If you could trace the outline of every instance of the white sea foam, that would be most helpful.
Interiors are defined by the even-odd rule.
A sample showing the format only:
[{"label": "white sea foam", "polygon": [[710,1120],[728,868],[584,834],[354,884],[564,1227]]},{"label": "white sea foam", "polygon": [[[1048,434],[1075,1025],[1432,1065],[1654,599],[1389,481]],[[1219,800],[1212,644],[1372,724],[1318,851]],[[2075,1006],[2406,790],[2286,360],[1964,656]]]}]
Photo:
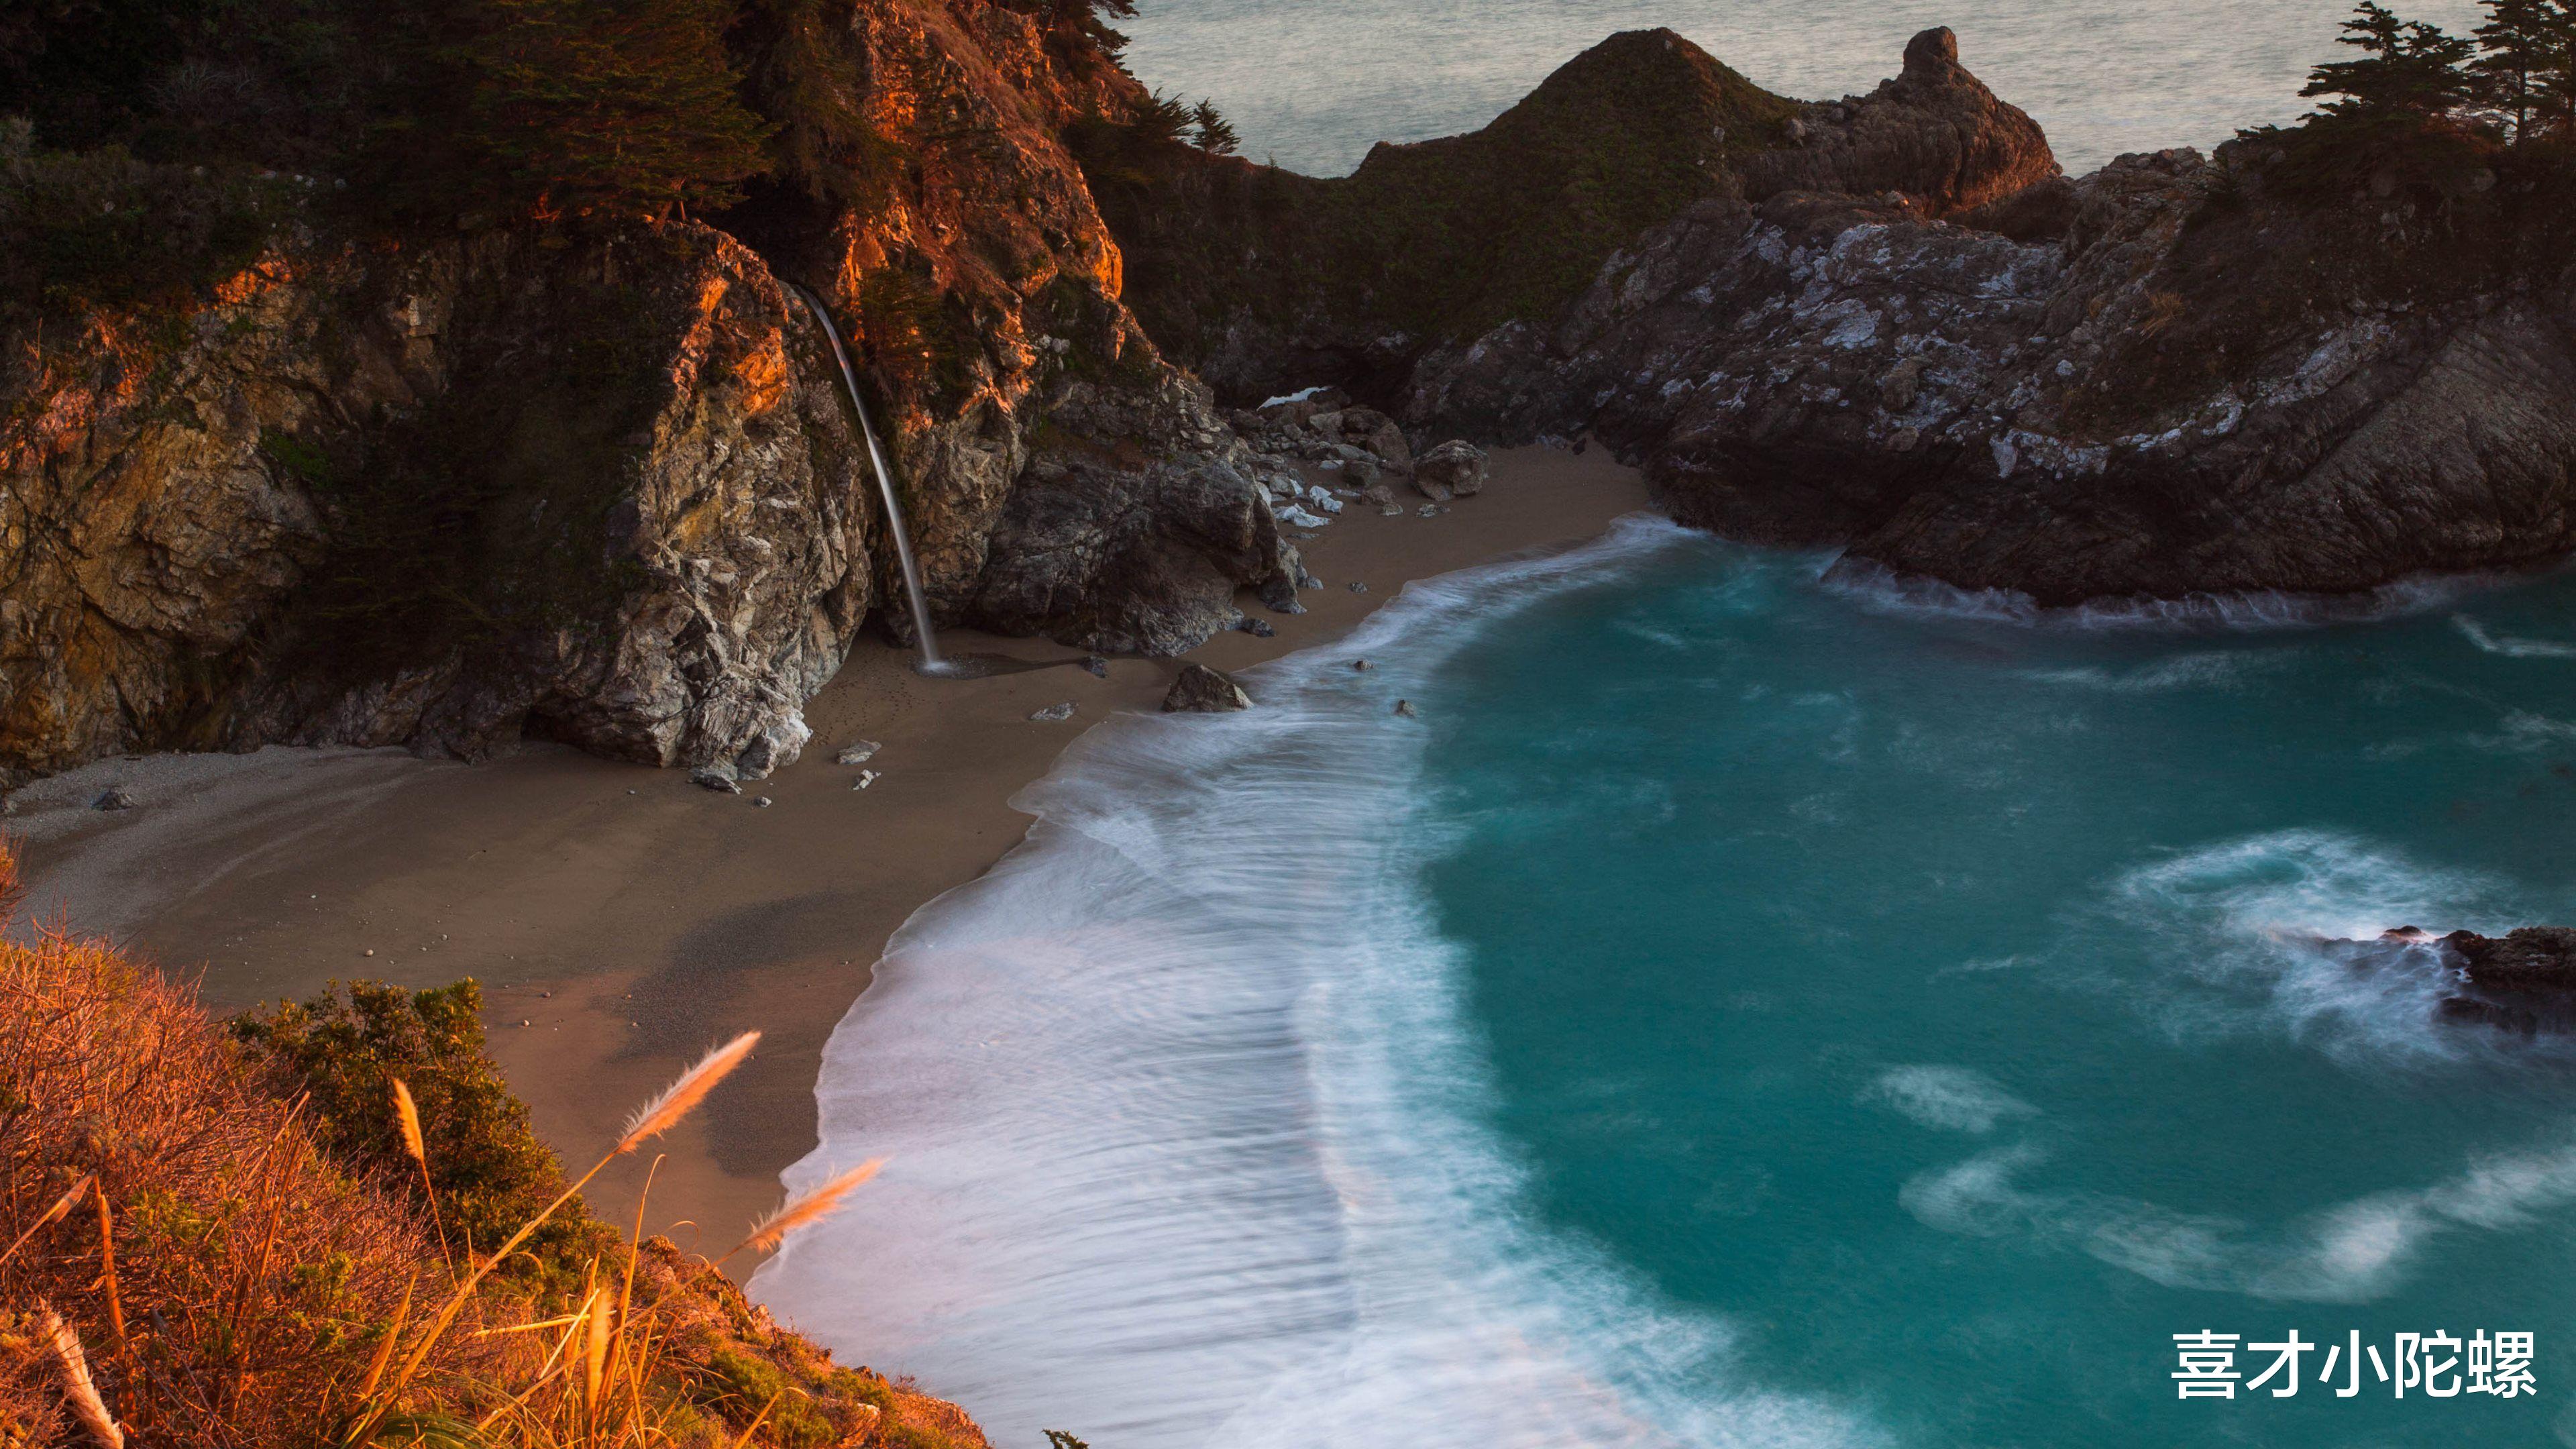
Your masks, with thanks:
[{"label": "white sea foam", "polygon": [[2515,658],[2576,659],[2576,643],[2494,636],[2477,620],[2465,614],[2453,615],[2452,622],[2476,647],[2485,652]]},{"label": "white sea foam", "polygon": [[1900,1191],[1900,1203],[1921,1222],[1940,1231],[1980,1237],[2024,1236],[2043,1247],[2078,1250],[2168,1287],[2239,1293],[2266,1299],[2350,1303],[2377,1300],[2400,1287],[2425,1246],[2438,1235],[2465,1230],[2499,1231],[2525,1227],[2539,1211],[2576,1201],[2576,1144],[2558,1144],[2473,1160],[2451,1177],[2428,1187],[2371,1194],[2306,1216],[2273,1233],[2257,1232],[2235,1218],[2181,1213],[2126,1196],[2025,1189],[2016,1179],[2046,1161],[2044,1151],[2019,1143],[1914,1177]]},{"label": "white sea foam", "polygon": [[2074,971],[2095,951],[2087,944],[2106,935],[2149,943],[2156,973],[2145,979],[2101,982],[2184,1036],[2279,1030],[2359,1066],[2466,1059],[2494,1049],[2483,1036],[2443,1025],[2438,1016],[2453,983],[2432,949],[2377,944],[2381,933],[2403,926],[2500,930],[2536,917],[2516,909],[2509,884],[2479,873],[2435,867],[2355,836],[2323,830],[2287,830],[2221,842],[2131,870],[2112,883],[2104,909],[2077,923],[2076,934],[2058,949]]},{"label": "white sea foam", "polygon": [[847,1214],[799,1234],[752,1282],[755,1296],[852,1358],[920,1377],[972,1406],[1004,1449],[1031,1449],[1045,1427],[1126,1449],[1245,1449],[1262,1446],[1842,1445],[1879,1437],[1838,1407],[1745,1384],[1725,1324],[1665,1304],[1614,1265],[1526,1220],[1519,1172],[1473,1115],[1490,1093],[1456,1007],[1458,960],[1428,919],[1409,867],[1423,847],[1413,784],[1428,722],[1393,716],[1473,621],[1668,548],[1679,529],[1636,518],[1587,548],[1416,584],[1344,642],[1248,673],[1259,709],[1233,716],[1121,716],[1094,730],[1018,802],[1040,821],[996,870],[916,914],[830,1042],[818,1088],[821,1146],[787,1175],[796,1188],[863,1154],[892,1160]]},{"label": "white sea foam", "polygon": [[2154,693],[2193,688],[2228,688],[2281,667],[2288,659],[2277,653],[2237,651],[2199,651],[2123,669],[2088,666],[2024,671],[2025,677],[2046,683],[2115,694]]},{"label": "white sea foam", "polygon": [[2015,1097],[1983,1075],[1962,1067],[1919,1065],[1893,1068],[1881,1074],[1863,1096],[1863,1100],[1883,1103],[1923,1126],[1980,1134],[1991,1132],[2000,1121],[2035,1116],[2037,1109]]},{"label": "white sea foam", "polygon": [[2081,631],[2229,632],[2307,628],[2405,617],[2444,608],[2500,580],[2486,575],[2442,575],[2403,580],[2357,595],[2320,595],[2279,592],[2197,593],[2177,598],[2108,599],[2061,607],[2040,605],[2027,593],[1998,589],[1970,590],[1923,576],[1898,573],[1874,562],[1845,556],[1831,564],[1821,577],[1824,587],[1881,614],[1908,614]]}]

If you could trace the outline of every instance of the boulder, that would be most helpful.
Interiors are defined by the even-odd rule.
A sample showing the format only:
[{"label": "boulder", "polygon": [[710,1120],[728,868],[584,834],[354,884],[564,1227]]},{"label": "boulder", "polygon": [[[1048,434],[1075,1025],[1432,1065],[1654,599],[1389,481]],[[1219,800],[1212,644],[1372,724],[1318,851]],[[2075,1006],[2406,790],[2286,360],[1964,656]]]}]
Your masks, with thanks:
[{"label": "boulder", "polygon": [[1438,502],[1452,497],[1474,496],[1483,490],[1488,476],[1488,456],[1484,451],[1462,440],[1451,440],[1433,448],[1415,461],[1414,478],[1417,489]]},{"label": "boulder", "polygon": [[93,801],[92,808],[99,811],[119,811],[135,808],[138,802],[133,795],[122,788],[105,791]]},{"label": "boulder", "polygon": [[798,713],[788,713],[775,718],[758,732],[736,757],[735,768],[738,778],[757,780],[791,764],[798,758],[804,745],[811,737],[811,731]]},{"label": "boulder", "polygon": [[1251,699],[1230,676],[1203,665],[1186,663],[1161,706],[1165,712],[1189,712],[1212,713],[1246,710],[1252,707]]}]

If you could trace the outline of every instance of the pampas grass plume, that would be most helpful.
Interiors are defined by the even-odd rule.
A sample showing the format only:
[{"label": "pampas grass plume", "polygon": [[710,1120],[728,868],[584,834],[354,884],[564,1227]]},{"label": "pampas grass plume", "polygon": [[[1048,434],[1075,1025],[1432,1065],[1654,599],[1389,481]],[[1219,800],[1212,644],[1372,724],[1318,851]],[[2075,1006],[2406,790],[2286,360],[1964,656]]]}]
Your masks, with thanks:
[{"label": "pampas grass plume", "polygon": [[746,1032],[720,1047],[714,1048],[631,1118],[614,1152],[618,1154],[630,1153],[645,1140],[668,1130],[693,1110],[724,1077],[739,1066],[761,1039],[760,1031]]},{"label": "pampas grass plume", "polygon": [[794,1230],[837,1212],[850,1192],[876,1175],[886,1159],[877,1157],[792,1200],[754,1224],[750,1236],[732,1252],[737,1253],[749,1249],[762,1254],[774,1250]]}]

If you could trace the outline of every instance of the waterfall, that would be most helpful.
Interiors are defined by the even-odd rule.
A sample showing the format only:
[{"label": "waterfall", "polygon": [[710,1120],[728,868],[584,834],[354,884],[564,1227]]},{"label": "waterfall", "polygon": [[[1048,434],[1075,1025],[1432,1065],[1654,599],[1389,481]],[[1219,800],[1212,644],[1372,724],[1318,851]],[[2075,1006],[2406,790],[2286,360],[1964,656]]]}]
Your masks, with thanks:
[{"label": "waterfall", "polygon": [[923,586],[890,469],[858,386],[854,370],[840,334],[821,300],[798,283],[788,282],[784,284],[818,321],[839,367],[848,396],[859,418],[871,465],[883,497],[906,588],[921,655],[917,668],[920,673],[937,676],[951,673],[951,667],[940,654]]}]

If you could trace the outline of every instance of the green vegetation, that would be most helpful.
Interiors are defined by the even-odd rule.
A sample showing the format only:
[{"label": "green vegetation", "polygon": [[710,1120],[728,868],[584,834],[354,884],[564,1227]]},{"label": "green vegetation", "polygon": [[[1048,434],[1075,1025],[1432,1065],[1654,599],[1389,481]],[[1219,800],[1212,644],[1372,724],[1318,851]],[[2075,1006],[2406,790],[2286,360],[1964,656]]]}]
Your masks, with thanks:
[{"label": "green vegetation", "polygon": [[[287,1075],[288,1090],[307,1093],[312,1130],[326,1151],[360,1169],[376,1173],[428,1208],[423,1189],[434,1188],[443,1226],[461,1252],[488,1251],[544,1208],[564,1187],[561,1165],[530,1128],[527,1109],[511,1095],[484,1046],[479,984],[470,979],[445,987],[414,992],[377,982],[348,983],[300,1004],[286,1003],[238,1017],[231,1024],[235,1038],[270,1055]],[[577,1196],[532,1237],[510,1270],[561,1293],[570,1290],[580,1265],[599,1253],[614,1231],[587,1218]],[[390,1103],[394,1079],[403,1080],[417,1104],[431,1164],[425,1180],[414,1173]]]},{"label": "green vegetation", "polygon": [[48,308],[147,304],[185,296],[238,270],[256,256],[275,222],[295,206],[294,187],[244,174],[236,168],[214,170],[140,161],[117,145],[83,153],[40,152],[26,119],[0,117],[0,323]]}]

